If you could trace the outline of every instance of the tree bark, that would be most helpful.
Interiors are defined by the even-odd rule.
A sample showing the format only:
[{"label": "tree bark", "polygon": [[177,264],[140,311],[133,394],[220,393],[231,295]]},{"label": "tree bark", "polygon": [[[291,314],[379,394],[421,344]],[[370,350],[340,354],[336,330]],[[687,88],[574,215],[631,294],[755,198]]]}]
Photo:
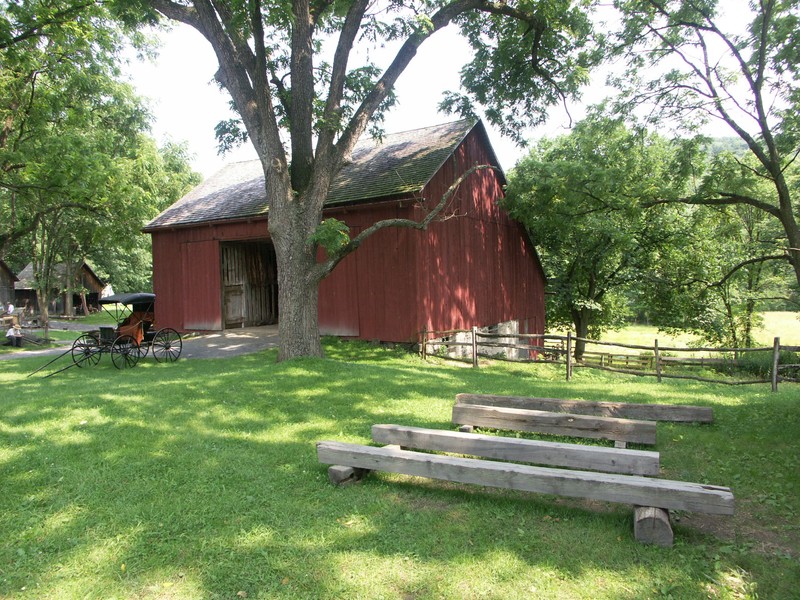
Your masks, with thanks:
[{"label": "tree bark", "polygon": [[573,310],[573,323],[575,326],[577,339],[575,340],[574,357],[576,361],[581,361],[585,352],[586,347],[586,343],[584,340],[588,337],[589,321],[588,311],[585,309]]}]

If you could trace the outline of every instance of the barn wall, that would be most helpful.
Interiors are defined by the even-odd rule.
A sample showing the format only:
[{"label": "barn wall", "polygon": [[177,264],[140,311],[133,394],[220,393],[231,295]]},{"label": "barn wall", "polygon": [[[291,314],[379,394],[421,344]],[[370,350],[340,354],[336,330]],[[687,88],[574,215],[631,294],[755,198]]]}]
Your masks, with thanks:
[{"label": "barn wall", "polygon": [[11,272],[0,266],[0,305],[1,303],[0,310],[2,310],[9,301],[14,302],[15,300],[15,295],[14,290],[16,278],[11,273]]},{"label": "barn wall", "polygon": [[[421,234],[411,229],[389,228],[378,232],[366,240],[358,250],[344,259],[320,286],[319,320],[322,333],[356,337],[369,340],[400,341],[415,339],[418,317],[416,302],[417,280],[415,272],[416,256]],[[325,211],[326,216],[334,217],[347,223],[353,236],[378,220],[393,218],[408,218],[410,214],[407,200],[403,202],[386,202],[360,207],[356,210]]]},{"label": "barn wall", "polygon": [[220,254],[220,241],[261,240],[268,238],[266,220],[250,222],[221,224],[169,230],[159,230],[152,233],[153,247],[153,283],[156,296],[156,322],[159,327],[172,327],[181,331],[194,330],[222,330],[222,296]]},{"label": "barn wall", "polygon": [[[449,212],[454,218],[432,224],[420,252],[418,266],[421,281],[420,302],[424,312],[424,320],[419,324],[429,330],[441,331],[486,326],[513,320],[520,321],[520,332],[543,333],[545,321],[544,308],[544,276],[538,259],[522,228],[496,205],[503,195],[500,179],[493,171],[483,170],[471,175],[461,187]],[[479,131],[473,130],[451,159],[437,174],[424,191],[425,198],[439,199],[457,176],[475,164],[486,164],[492,162]]]}]

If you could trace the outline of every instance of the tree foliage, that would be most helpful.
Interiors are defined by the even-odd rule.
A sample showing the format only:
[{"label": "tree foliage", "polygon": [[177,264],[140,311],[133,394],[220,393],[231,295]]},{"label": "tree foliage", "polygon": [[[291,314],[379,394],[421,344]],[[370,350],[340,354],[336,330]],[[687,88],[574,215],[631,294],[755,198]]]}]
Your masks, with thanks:
[{"label": "tree foliage", "polygon": [[[765,213],[745,203],[727,206],[692,206],[685,214],[684,234],[676,238],[638,291],[648,309],[649,320],[663,329],[691,331],[707,342],[728,347],[750,347],[755,343],[754,331],[759,324],[758,309],[773,302],[785,307],[790,300],[786,293],[792,278],[788,265],[783,261],[785,238],[779,224]],[[721,152],[712,158],[701,183],[700,190],[737,189],[749,195],[768,198],[775,192],[770,183],[754,175],[752,155],[738,156],[728,152]]]},{"label": "tree foliage", "polygon": [[[693,143],[675,143],[640,129],[629,129],[623,121],[595,113],[576,125],[570,134],[551,140],[544,140],[510,173],[505,204],[513,216],[524,224],[539,252],[549,281],[548,318],[550,326],[574,327],[579,337],[595,336],[605,329],[622,323],[625,316],[626,293],[634,283],[641,282],[680,229],[680,209],[660,205],[647,210],[643,205],[654,199],[674,198],[685,193],[691,170],[686,167],[697,153],[697,145]],[[576,349],[576,356],[581,357],[584,348],[582,343]]]},{"label": "tree foliage", "polygon": [[[184,149],[170,144],[160,151],[145,135],[150,117],[143,103],[120,77],[117,61],[127,33],[103,4],[31,1],[4,5],[0,10],[0,239],[0,253],[18,267],[32,260],[41,295],[40,307],[47,308],[50,291],[64,285],[53,280],[54,266],[59,263],[77,265],[96,252],[112,274],[110,255],[121,259],[149,254],[147,238],[139,233],[144,222],[198,180],[188,170]],[[145,283],[149,280],[149,261],[140,265],[139,281]]]},{"label": "tree foliage", "polygon": [[[335,2],[328,0],[296,0],[280,3],[258,0],[142,0],[143,7],[196,28],[212,45],[220,65],[215,79],[229,91],[242,125],[227,121],[217,130],[225,144],[249,138],[264,167],[269,213],[269,229],[277,255],[280,322],[280,358],[321,354],[317,316],[318,284],[341,258],[340,253],[319,263],[318,250],[326,231],[317,232],[322,220],[322,209],[332,181],[362,135],[380,125],[383,113],[392,105],[394,85],[426,39],[452,23],[459,27],[476,50],[472,62],[461,72],[465,94],[448,99],[449,108],[463,112],[474,111],[473,102],[487,106],[487,117],[513,132],[515,123],[539,120],[549,105],[576,92],[596,54],[589,13],[594,2],[565,0],[496,2],[492,0],[401,0],[375,4],[362,0]],[[354,47],[365,52],[385,45],[396,49],[386,65],[355,59]]]},{"label": "tree foliage", "polygon": [[627,60],[629,71],[616,82],[626,93],[626,101],[633,106],[648,106],[656,118],[693,127],[709,119],[721,122],[746,144],[754,160],[740,163],[756,177],[768,182],[771,189],[767,192],[761,185],[758,196],[738,187],[729,187],[731,180],[718,180],[718,187],[705,186],[700,193],[681,198],[686,203],[711,206],[748,206],[776,221],[784,234],[780,257],[793,267],[796,281],[800,285],[800,228],[796,219],[800,208],[796,190],[787,178],[787,171],[800,153],[800,93],[799,80],[800,58],[798,1],[768,0],[756,3],[740,1],[723,3],[716,0],[616,0],[623,23],[616,51]]}]

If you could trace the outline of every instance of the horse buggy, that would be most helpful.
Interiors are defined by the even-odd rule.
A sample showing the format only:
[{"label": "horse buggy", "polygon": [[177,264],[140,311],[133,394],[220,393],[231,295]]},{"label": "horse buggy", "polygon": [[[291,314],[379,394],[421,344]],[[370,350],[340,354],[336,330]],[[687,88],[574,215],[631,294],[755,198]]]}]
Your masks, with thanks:
[{"label": "horse buggy", "polygon": [[182,340],[180,334],[170,327],[157,329],[154,325],[155,293],[130,293],[113,295],[103,298],[99,301],[102,309],[113,317],[117,326],[101,326],[98,330],[85,333],[75,340],[70,351],[74,365],[80,367],[97,365],[103,353],[109,353],[114,366],[120,369],[133,367],[150,352],[158,362],[173,362],[179,358],[182,350]]}]

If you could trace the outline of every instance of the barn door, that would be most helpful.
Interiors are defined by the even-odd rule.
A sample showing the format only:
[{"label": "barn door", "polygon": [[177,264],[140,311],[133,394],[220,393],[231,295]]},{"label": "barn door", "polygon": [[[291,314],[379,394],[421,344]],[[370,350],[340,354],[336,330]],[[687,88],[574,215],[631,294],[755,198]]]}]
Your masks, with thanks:
[{"label": "barn door", "polygon": [[244,326],[245,318],[244,295],[244,287],[241,283],[240,284],[225,285],[224,290],[224,308],[225,312],[224,319],[225,328],[238,327]]},{"label": "barn door", "polygon": [[222,256],[224,316],[226,328],[263,325],[277,322],[277,292],[275,258],[274,249],[270,242],[244,242],[221,245]]}]

